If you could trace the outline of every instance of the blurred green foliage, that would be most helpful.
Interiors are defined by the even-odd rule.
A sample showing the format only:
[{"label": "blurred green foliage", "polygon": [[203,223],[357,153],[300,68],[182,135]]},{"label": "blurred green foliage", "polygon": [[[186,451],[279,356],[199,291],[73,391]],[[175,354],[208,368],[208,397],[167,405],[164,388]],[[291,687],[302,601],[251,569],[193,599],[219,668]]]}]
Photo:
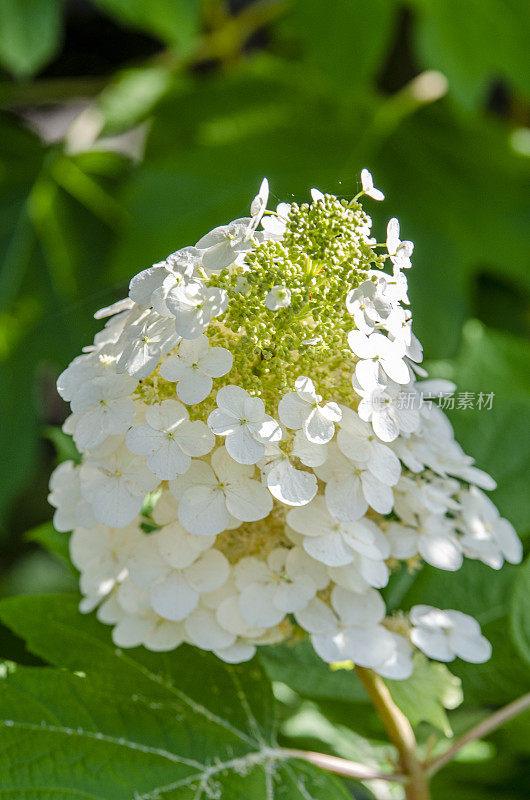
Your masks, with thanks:
[{"label": "blurred green foliage", "polygon": [[[456,410],[451,415],[459,440],[499,482],[493,499],[524,535],[529,531],[528,432],[530,421],[530,272],[525,223],[529,220],[530,92],[530,9],[525,0],[275,0],[224,3],[219,0],[98,0],[94,3],[53,0],[0,0],[0,387],[0,499],[3,564],[0,592],[8,594],[72,587],[71,575],[36,548],[37,541],[65,561],[66,549],[47,525],[46,482],[55,457],[50,438],[63,458],[71,456],[55,428],[67,414],[53,387],[56,376],[95,334],[94,310],[125,295],[130,276],[222,222],[244,213],[263,175],[269,177],[274,199],[306,198],[311,185],[349,197],[358,191],[360,168],[369,167],[388,200],[372,212],[380,237],[389,216],[398,215],[404,235],[417,243],[409,285],[417,331],[435,374],[455,379],[460,390],[496,392],[492,410]],[[448,716],[457,733],[491,708],[528,690],[530,658],[529,563],[497,573],[471,562],[456,575],[425,568],[418,576],[396,575],[386,594],[394,606],[433,601],[476,613],[494,645],[493,661],[481,666],[458,664],[466,701]],[[262,658],[280,693],[285,739],[360,758],[357,733],[371,738],[377,763],[382,734],[353,675],[333,673],[298,649],[287,653],[280,647]],[[493,747],[471,751],[435,779],[435,798],[522,800],[529,755],[530,721],[526,715],[493,736]],[[15,658],[10,639],[3,654]],[[421,722],[420,738],[433,729]]]}]

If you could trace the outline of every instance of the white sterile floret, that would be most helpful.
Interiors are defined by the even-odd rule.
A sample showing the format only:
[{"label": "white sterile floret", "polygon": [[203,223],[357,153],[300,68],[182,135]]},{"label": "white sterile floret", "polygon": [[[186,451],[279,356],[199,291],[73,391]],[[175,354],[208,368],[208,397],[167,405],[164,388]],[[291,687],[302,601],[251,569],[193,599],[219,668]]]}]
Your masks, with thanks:
[{"label": "white sterile floret", "polygon": [[154,369],[163,355],[168,352],[179,343],[181,337],[175,330],[173,319],[162,317],[153,310],[149,310],[138,320],[126,328],[118,343],[121,348],[121,354],[117,362],[116,368],[117,372],[126,372],[138,379],[146,378]]},{"label": "white sterile floret", "polygon": [[289,306],[291,302],[291,291],[286,287],[282,285],[277,285],[272,288],[265,298],[265,305],[269,310],[276,311],[282,308],[285,308]]},{"label": "white sterile floret", "polygon": [[110,374],[114,375],[116,371],[115,365],[116,357],[101,357],[99,353],[95,352],[91,352],[77,356],[59,376],[57,380],[57,391],[63,400],[70,402],[85,384],[97,377],[101,377]]},{"label": "white sterile floret", "polygon": [[171,480],[189,469],[192,457],[199,457],[209,453],[215,443],[215,438],[205,423],[200,421],[190,421],[188,412],[184,405],[175,400],[168,399],[148,407],[146,411],[146,422],[132,427],[126,434],[126,444],[129,450],[138,455],[147,456],[147,466],[160,480]]},{"label": "white sterile floret", "polygon": [[144,534],[135,522],[125,528],[113,529],[101,524],[89,530],[79,528],[73,531],[69,544],[70,557],[74,565],[81,572],[80,587],[83,598],[79,607],[82,614],[92,610],[122,581],[127,577],[127,562],[131,552],[141,540]]},{"label": "white sterile floret", "polygon": [[268,212],[267,215],[262,218],[261,223],[267,237],[274,240],[280,240],[284,235],[290,210],[291,210],[291,205],[287,203],[281,203],[277,205],[275,212]]},{"label": "white sterile floret", "polygon": [[269,628],[279,623],[285,615],[305,608],[317,591],[327,586],[329,579],[324,568],[313,561],[300,548],[277,548],[270,553],[266,562],[253,557],[242,558],[234,569],[235,585],[240,592],[238,602],[240,614],[249,626]]},{"label": "white sterile floret", "polygon": [[399,237],[400,231],[400,227],[399,222],[396,218],[392,218],[387,225],[387,236],[386,241],[387,249],[395,270],[407,269],[412,266],[410,259],[414,248],[413,242],[407,240],[401,241]]},{"label": "white sterile floret", "polygon": [[220,588],[229,576],[230,566],[225,556],[216,549],[208,549],[191,564],[183,568],[175,568],[164,556],[164,549],[157,540],[160,534],[154,533],[145,537],[144,541],[135,548],[128,561],[128,568],[131,581],[140,588],[148,591],[150,604],[154,611],[164,618],[173,621],[182,621],[194,611],[198,604],[201,593],[208,593]]},{"label": "white sterile floret", "polygon": [[505,560],[511,563],[516,564],[521,562],[523,554],[522,544],[514,528],[508,520],[501,518],[498,510],[489,498],[481,491],[472,485],[467,491],[463,491],[459,497],[463,524],[459,525],[463,533],[460,542],[465,555],[469,557],[478,559],[495,569],[500,569]]},{"label": "white sterile floret", "polygon": [[239,521],[250,522],[265,518],[272,510],[272,499],[270,494],[260,482],[253,479],[254,467],[237,463],[229,456],[225,448],[221,447],[214,451],[211,457],[211,465],[198,461],[194,462],[186,474],[173,480],[170,485],[170,490],[179,502],[179,520],[186,530],[197,535],[216,535],[229,527],[232,517]]},{"label": "white sterile floret", "polygon": [[374,476],[389,486],[393,486],[398,482],[401,472],[401,465],[397,456],[389,447],[378,440],[369,424],[363,421],[353,409],[342,406],[342,419],[340,423],[340,429],[337,436],[337,443],[340,450],[346,457],[355,462],[366,463],[367,467]]},{"label": "white sterile floret", "polygon": [[[332,592],[332,609],[318,598],[311,601],[307,607],[295,615],[298,622],[311,633],[311,641],[318,654],[329,663],[350,660],[359,665],[377,670],[382,665],[388,666],[395,654],[397,644],[393,634],[380,624],[385,615],[385,607],[381,597],[374,588],[363,594],[354,594],[336,586]],[[409,675],[413,668],[411,664]]]},{"label": "white sterile floret", "polygon": [[95,319],[105,319],[129,310],[133,307],[134,303],[130,298],[123,298],[108,306],[102,308],[97,311],[93,315]]},{"label": "white sterile floret", "polygon": [[328,458],[322,466],[314,468],[317,476],[326,483],[325,492],[325,498],[330,513],[338,519],[345,522],[359,520],[367,511],[369,506],[381,514],[388,514],[393,508],[393,492],[387,475],[375,476],[365,462],[354,462],[344,456],[334,441],[330,446]]},{"label": "white sterile floret", "polygon": [[252,230],[255,230],[258,226],[266,210],[269,197],[269,184],[267,178],[264,178],[261,184],[257,195],[253,199],[250,206],[250,212],[252,220],[251,225]]},{"label": "white sterile floret", "polygon": [[[390,546],[385,536],[375,523],[367,519],[351,522],[343,522],[330,515],[323,496],[317,496],[309,505],[289,511],[286,522],[303,537],[302,544],[306,552],[313,558],[331,567],[339,567],[347,565],[357,560],[359,564],[359,571],[366,581],[372,585],[385,586],[388,580],[389,573],[384,561],[390,554]],[[374,579],[377,584],[371,584]]]},{"label": "white sterile floret", "polygon": [[77,417],[74,435],[74,440],[79,449],[84,450],[93,448],[100,444],[110,435],[124,434],[134,419],[134,404],[130,396],[138,384],[135,378],[125,375],[108,374],[103,377],[97,377],[85,384],[76,392],[71,404],[72,410]]},{"label": "white sterile floret", "polygon": [[363,193],[368,196],[377,201],[382,201],[385,199],[385,195],[381,191],[374,187],[373,179],[371,173],[366,169],[361,170],[361,180]]},{"label": "white sterile floret", "polygon": [[439,661],[448,662],[457,657],[472,663],[483,663],[489,659],[492,651],[491,644],[481,633],[480,625],[473,617],[456,610],[442,610],[426,605],[415,605],[410,612],[410,621],[413,626],[410,635],[412,643],[430,657]]},{"label": "white sterile floret", "polygon": [[239,218],[227,225],[218,226],[204,236],[196,243],[196,247],[201,251],[203,265],[208,271],[218,272],[234,263],[238,258],[252,247],[251,237],[253,232],[252,222],[251,218]]},{"label": "white sterile floret", "polygon": [[357,329],[366,336],[372,333],[375,327],[384,323],[392,311],[391,301],[385,296],[386,280],[383,276],[378,276],[376,280],[365,280],[357,287],[349,292],[346,298],[346,309],[353,316]]},{"label": "white sterile floret", "polygon": [[[311,501],[318,489],[317,479],[312,472],[296,468],[291,462],[289,457],[277,445],[271,445],[266,448],[266,454],[258,465],[269,490],[274,497],[286,505],[295,506],[301,506]],[[293,449],[290,455],[295,455]]]},{"label": "white sterile floret", "polygon": [[56,530],[62,532],[70,531],[78,527],[89,528],[93,527],[96,522],[91,506],[81,495],[80,480],[80,467],[76,466],[73,461],[65,461],[56,467],[51,476],[49,484],[50,492],[47,499],[50,504],[56,508],[53,518],[53,524]]},{"label": "white sterile floret", "polygon": [[354,382],[355,391],[362,397],[358,407],[358,416],[365,421],[370,421],[375,434],[384,442],[393,442],[402,433],[412,433],[420,427],[420,418],[415,390],[411,384],[405,388],[389,379],[384,387],[370,384],[366,387],[361,386],[358,382]]},{"label": "white sterile floret", "polygon": [[313,381],[309,377],[299,376],[295,382],[295,392],[290,392],[283,396],[278,405],[278,412],[282,423],[288,428],[295,430],[301,429],[309,442],[316,444],[325,444],[332,439],[335,431],[335,423],[339,422],[342,416],[339,406],[333,402],[329,402],[324,405],[320,405],[322,397],[316,393]]},{"label": "white sterile floret", "polygon": [[152,305],[152,298],[153,292],[161,286],[168,272],[166,262],[159,262],[142,271],[132,278],[129,285],[129,298],[140,306],[148,306]]},{"label": "white sterile floret", "polygon": [[304,466],[313,467],[322,465],[326,460],[328,452],[327,444],[316,444],[307,440],[303,430],[297,430],[291,448],[291,455],[299,459]]},{"label": "white sterile floret", "polygon": [[265,407],[263,402],[260,398],[252,397],[242,388],[234,385],[229,385],[220,389],[217,393],[216,400],[218,407],[211,412],[208,418],[208,425],[216,435],[225,436],[225,444],[228,454],[236,461],[241,464],[255,464],[264,455],[266,445],[280,441],[282,434],[280,425],[269,415],[265,413]]},{"label": "white sterile floret", "polygon": [[391,546],[391,555],[399,559],[406,559],[411,558],[419,554],[426,562],[439,569],[455,571],[461,567],[463,561],[462,546],[460,541],[456,534],[454,521],[441,514],[427,514],[419,516],[414,527],[392,521],[387,529],[386,534]]},{"label": "white sterile floret", "polygon": [[185,641],[185,632],[182,623],[176,623],[165,620],[148,607],[140,610],[128,611],[121,605],[116,595],[112,595],[98,610],[98,619],[108,624],[113,624],[112,639],[119,648],[129,648],[141,645],[153,651],[162,651],[176,648]]},{"label": "white sterile floret", "polygon": [[112,527],[121,528],[131,523],[142,508],[145,495],[156,488],[158,481],[146,465],[143,459],[131,453],[126,447],[123,446],[106,457],[99,459],[87,459],[80,467],[81,492],[83,497],[91,503],[93,512],[97,520]]},{"label": "white sterile floret", "polygon": [[205,650],[217,652],[225,652],[235,645],[237,638],[235,634],[228,632],[219,624],[215,611],[200,605],[186,618],[184,625],[189,642]]},{"label": "white sterile floret", "polygon": [[404,359],[406,348],[404,343],[398,340],[393,340],[376,331],[367,336],[356,329],[348,334],[348,343],[352,351],[360,359],[356,365],[355,375],[360,384],[364,387],[386,386],[387,377],[399,384],[408,384],[411,378],[411,374],[408,366]]},{"label": "white sterile floret", "polygon": [[188,405],[193,405],[199,403],[209,395],[213,385],[213,378],[218,378],[229,372],[233,363],[233,356],[226,348],[218,347],[210,347],[206,336],[202,335],[195,339],[182,341],[176,354],[168,357],[160,366],[159,371],[161,376],[168,381],[177,382],[176,392],[180,400]]},{"label": "white sterile floret", "polygon": [[191,280],[177,285],[169,291],[165,302],[171,314],[175,317],[174,323],[176,331],[183,339],[194,339],[203,334],[212,319],[222,314],[226,309],[228,302],[228,298],[224,290],[216,287],[208,287],[196,280]]}]

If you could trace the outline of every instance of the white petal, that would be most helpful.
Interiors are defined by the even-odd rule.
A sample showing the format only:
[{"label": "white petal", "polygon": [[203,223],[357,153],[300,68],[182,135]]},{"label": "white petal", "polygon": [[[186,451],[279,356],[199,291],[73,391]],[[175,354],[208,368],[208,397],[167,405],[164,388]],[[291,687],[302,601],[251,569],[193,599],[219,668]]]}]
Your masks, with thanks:
[{"label": "white petal", "polygon": [[316,494],[318,487],[317,480],[314,474],[294,468],[290,463],[288,459],[284,459],[272,468],[267,475],[267,485],[272,495],[283,503],[293,506],[301,506],[310,502]]},{"label": "white petal", "polygon": [[236,641],[231,647],[220,649],[214,651],[219,658],[228,663],[241,663],[249,660],[256,654],[256,647],[248,643],[241,641]]},{"label": "white petal", "polygon": [[368,460],[368,467],[375,477],[376,477],[383,483],[389,486],[393,486],[398,482],[401,472],[401,465],[399,460],[395,453],[388,447],[374,440],[371,444]]},{"label": "white petal", "polygon": [[169,399],[152,405],[147,408],[146,415],[146,422],[154,429],[160,431],[166,431],[171,429],[185,420],[189,420],[189,415],[184,405],[176,400]]},{"label": "white petal", "polygon": [[212,378],[217,378],[225,375],[231,370],[233,363],[233,356],[228,349],[220,347],[212,347],[200,360],[200,368],[203,373]]},{"label": "white petal", "polygon": [[194,535],[211,536],[216,535],[226,529],[229,519],[224,494],[217,489],[206,486],[196,486],[187,490],[181,498],[178,511],[179,520],[186,530]]},{"label": "white petal", "polygon": [[153,651],[167,651],[172,650],[179,646],[183,641],[183,631],[181,625],[166,621],[160,621],[144,638],[143,643],[146,648]]},{"label": "white petal", "polygon": [[372,414],[372,426],[375,433],[383,442],[390,442],[395,440],[399,434],[399,428],[395,421],[388,411],[382,411]]},{"label": "white petal", "polygon": [[440,569],[451,571],[456,571],[461,567],[463,560],[462,553],[456,543],[450,539],[441,535],[420,535],[418,542],[418,549],[421,556],[430,564]]},{"label": "white petal", "polygon": [[428,656],[436,660],[446,662],[452,661],[455,655],[449,646],[446,635],[440,631],[433,631],[420,627],[412,629],[410,636],[412,643]]},{"label": "white petal", "polygon": [[328,632],[324,633],[311,635],[311,641],[314,649],[321,658],[328,663],[332,663],[345,660],[346,658],[344,648],[343,637],[340,632]]},{"label": "white petal", "polygon": [[293,446],[291,452],[293,456],[298,457],[305,466],[314,467],[321,466],[325,461],[327,457],[327,446],[310,443],[307,439],[303,431],[299,430],[295,434]]},{"label": "white petal", "polygon": [[346,629],[343,634],[344,640],[344,655],[360,666],[374,668],[391,657],[394,651],[394,644],[391,632],[382,626],[376,625],[369,628],[360,628],[354,627]]},{"label": "white petal", "polygon": [[230,566],[226,557],[219,551],[214,549],[210,549],[193,564],[187,568],[185,574],[187,580],[192,587],[201,593],[207,593],[215,591],[221,587],[229,577],[230,571]]},{"label": "white petal", "polygon": [[143,497],[131,494],[123,480],[114,478],[105,485],[99,488],[94,497],[93,504],[93,510],[97,520],[114,528],[120,528],[130,524],[141,510],[143,503]]},{"label": "white petal", "polygon": [[366,512],[368,505],[364,495],[360,479],[356,475],[352,474],[353,475],[344,477],[340,480],[332,478],[326,485],[325,496],[327,505],[331,513],[340,520],[345,521],[354,521],[360,519]]},{"label": "white petal", "polygon": [[[251,465],[257,463],[265,452],[265,445],[255,440],[250,433],[246,426],[240,426],[232,433],[228,435],[225,441],[226,450],[233,459],[239,463]],[[211,428],[210,419],[215,412],[214,410],[208,419]]]},{"label": "white petal", "polygon": [[355,557],[352,551],[345,542],[342,535],[338,532],[334,532],[326,535],[313,537],[304,537],[303,544],[304,550],[313,558],[320,562],[332,567],[343,566],[352,562]]},{"label": "white petal", "polygon": [[186,620],[184,624],[186,632],[192,643],[201,648],[206,650],[223,649],[229,647],[234,643],[236,638],[235,634],[230,633],[223,629],[218,623],[214,612],[206,609],[196,609]]},{"label": "white petal", "polygon": [[254,627],[262,627],[269,628],[279,623],[285,615],[284,611],[275,607],[273,603],[274,595],[276,588],[274,584],[264,584],[254,583],[242,590],[239,600],[239,609],[242,616],[249,626]]},{"label": "white petal", "polygon": [[359,626],[365,626],[374,625],[380,622],[385,616],[385,605],[380,594],[375,589],[370,589],[362,594],[349,592],[341,587],[335,587],[332,592],[332,604],[344,623],[348,625]]},{"label": "white petal", "polygon": [[148,636],[153,627],[153,621],[151,617],[143,617],[131,614],[123,617],[114,628],[112,632],[112,639],[117,646],[126,648],[138,646],[143,643],[144,638]]},{"label": "white petal", "polygon": [[[333,437],[335,429],[334,422],[330,420],[327,414],[322,408],[316,406],[305,419],[302,427],[307,439],[314,444],[327,444]],[[332,404],[328,404],[330,407]]]},{"label": "white petal", "polygon": [[179,425],[175,433],[175,441],[184,453],[191,456],[198,457],[205,455],[210,452],[215,443],[215,438],[205,423],[198,421],[186,421]]},{"label": "white petal", "polygon": [[449,644],[457,656],[462,659],[471,663],[483,663],[491,658],[492,647],[489,641],[483,635],[475,636],[467,636],[457,631],[452,631],[449,637]]},{"label": "white petal", "polygon": [[320,599],[314,598],[305,609],[296,613],[295,616],[298,623],[308,632],[319,634],[329,632],[336,632],[338,629],[337,620],[331,608]]},{"label": "white petal", "polygon": [[191,460],[190,456],[184,453],[176,441],[165,438],[154,454],[147,457],[147,464],[150,470],[161,480],[171,480],[180,474],[184,474],[189,468],[191,464]]},{"label": "white petal", "polygon": [[278,405],[278,412],[281,422],[288,428],[296,430],[301,428],[310,408],[307,403],[302,400],[296,392],[290,392],[283,396]]},{"label": "white petal", "polygon": [[362,490],[369,505],[377,512],[383,514],[387,514],[391,512],[394,500],[391,487],[383,483],[371,473],[367,471],[362,471],[361,476]]},{"label": "white petal", "polygon": [[276,587],[274,595],[274,605],[279,609],[286,613],[292,613],[300,610],[306,607],[311,598],[315,595],[316,588],[312,580],[307,576],[301,576],[296,581],[290,582],[282,582]]},{"label": "white petal", "polygon": [[156,535],[148,536],[133,550],[128,562],[129,577],[134,584],[140,588],[145,589],[149,588],[156,582],[167,575],[169,571],[168,565],[162,557],[158,549]]},{"label": "white petal", "polygon": [[200,403],[208,396],[212,389],[213,383],[211,378],[198,372],[195,372],[191,374],[187,374],[178,381],[176,391],[179,398],[182,402],[188,405],[194,405]]},{"label": "white petal", "polygon": [[295,531],[305,536],[319,536],[325,533],[332,531],[334,522],[328,511],[325,499],[321,496],[316,496],[309,506],[293,509],[288,512],[286,519],[289,526]]},{"label": "white petal", "polygon": [[231,484],[226,490],[226,506],[229,512],[237,519],[247,522],[256,521],[265,518],[272,511],[273,502],[269,493],[261,484],[254,480],[244,479],[237,483]]},{"label": "white petal", "polygon": [[157,545],[159,553],[167,564],[171,567],[181,569],[187,567],[195,561],[204,550],[206,550],[214,544],[215,537],[198,536],[188,533],[179,522],[175,521],[165,526],[157,535]]},{"label": "white petal", "polygon": [[172,621],[182,621],[196,608],[200,594],[191,587],[181,572],[174,571],[162,581],[154,585],[149,592],[153,609],[161,616]]}]

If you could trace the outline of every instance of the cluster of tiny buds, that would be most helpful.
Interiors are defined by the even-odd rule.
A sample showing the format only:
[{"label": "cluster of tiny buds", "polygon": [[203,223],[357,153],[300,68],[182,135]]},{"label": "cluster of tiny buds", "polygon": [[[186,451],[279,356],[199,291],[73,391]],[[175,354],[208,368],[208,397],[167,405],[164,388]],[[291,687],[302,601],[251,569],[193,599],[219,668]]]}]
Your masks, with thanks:
[{"label": "cluster of tiny buds", "polygon": [[72,407],[63,429],[72,436],[81,456],[58,465],[50,484],[55,527],[70,532],[71,559],[80,572],[81,611],[97,610],[98,619],[110,625],[117,646],[170,650],[187,641],[232,663],[250,659],[258,647],[304,633],[327,663],[351,661],[395,680],[410,677],[417,650],[438,661],[485,661],[491,650],[475,619],[461,612],[418,605],[397,616],[388,616],[381,593],[395,568],[417,569],[424,561],[442,570],[457,571],[465,558],[478,559],[495,569],[521,559],[521,545],[514,530],[484,493],[496,485],[457,444],[449,421],[437,406],[400,400],[454,391],[447,381],[429,381],[422,365],[422,348],[412,329],[405,271],[411,266],[412,242],[401,240],[398,220],[390,219],[384,246],[371,236],[371,222],[359,199],[384,200],[367,170],[362,170],[360,193],[350,202],[312,190],[312,203],[268,207],[268,183],[264,180],[247,216],[219,227],[132,278],[128,297],[95,314],[107,324],[58,378],[58,392]]}]

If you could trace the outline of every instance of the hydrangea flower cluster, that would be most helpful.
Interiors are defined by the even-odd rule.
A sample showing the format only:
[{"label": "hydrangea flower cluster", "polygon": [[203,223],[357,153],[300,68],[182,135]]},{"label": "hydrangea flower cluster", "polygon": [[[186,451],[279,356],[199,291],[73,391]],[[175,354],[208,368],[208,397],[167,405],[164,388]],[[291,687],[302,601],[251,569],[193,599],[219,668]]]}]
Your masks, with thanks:
[{"label": "hydrangea flower cluster", "polygon": [[455,442],[451,425],[438,406],[421,400],[453,388],[424,378],[421,346],[413,332],[405,272],[411,265],[413,243],[401,240],[398,220],[390,220],[384,245],[371,236],[371,220],[359,202],[363,194],[377,201],[385,199],[364,169],[361,192],[349,202],[313,189],[311,204],[284,204],[267,211],[268,183],[264,180],[247,216],[220,227],[133,277],[128,297],[95,315],[109,320],[90,346],[60,375],[57,389],[73,410],[64,426],[81,452],[81,462],[63,462],[52,475],[50,501],[56,508],[54,522],[58,531],[72,531],[70,555],[81,574],[82,612],[96,609],[99,619],[111,625],[117,646],[169,650],[186,641],[233,663],[250,659],[259,645],[275,643],[306,631],[317,653],[328,663],[350,660],[389,678],[404,679],[412,673],[412,655],[417,648],[440,662],[459,657],[478,663],[490,657],[490,647],[474,619],[458,611],[416,606],[407,614],[388,615],[380,591],[402,561],[412,570],[424,561],[442,570],[458,570],[464,557],[480,560],[494,568],[521,560],[521,542],[482,490],[494,489],[494,483]]}]

